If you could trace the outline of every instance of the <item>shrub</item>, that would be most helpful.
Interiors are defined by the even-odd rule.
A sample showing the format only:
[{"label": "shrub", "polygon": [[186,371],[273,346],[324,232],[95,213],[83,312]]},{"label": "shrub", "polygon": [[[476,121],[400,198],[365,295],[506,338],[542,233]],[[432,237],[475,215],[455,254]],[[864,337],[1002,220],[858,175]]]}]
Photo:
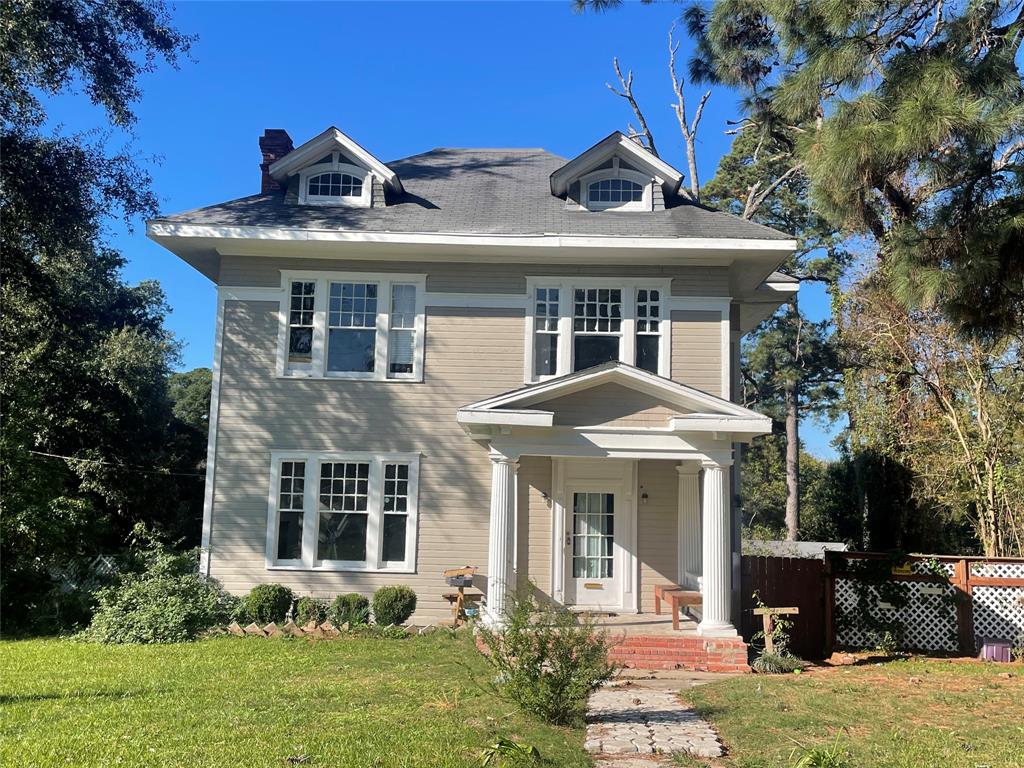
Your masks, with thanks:
[{"label": "shrub", "polygon": [[415,610],[417,599],[415,592],[409,586],[397,585],[395,586],[385,586],[378,589],[373,595],[373,609],[374,619],[377,624],[385,626],[404,624]]},{"label": "shrub", "polygon": [[215,580],[200,576],[197,570],[198,551],[177,553],[150,539],[140,558],[144,566],[143,572],[123,574],[118,585],[101,589],[97,594],[97,606],[90,625],[80,636],[84,639],[105,643],[151,643],[182,642],[192,640],[210,628],[227,621],[238,600],[225,592]]},{"label": "shrub", "polygon": [[326,620],[328,615],[328,606],[324,601],[311,597],[300,597],[296,603],[294,621],[301,626],[310,623],[320,624]]},{"label": "shrub", "polygon": [[262,626],[271,622],[284,622],[292,604],[293,596],[291,589],[282,585],[274,583],[256,585],[244,599],[245,607],[249,616],[253,621]]},{"label": "shrub", "polygon": [[351,626],[365,625],[369,623],[369,616],[370,602],[366,597],[357,593],[349,593],[337,597],[332,603],[328,613],[329,618],[337,627],[347,623]]},{"label": "shrub", "polygon": [[800,670],[807,666],[806,662],[788,653],[769,653],[765,651],[758,656],[751,665],[754,671],[764,674],[785,674]]},{"label": "shrub", "polygon": [[582,723],[589,695],[615,673],[615,666],[608,661],[608,636],[597,630],[591,621],[552,604],[538,602],[531,593],[524,591],[511,600],[502,625],[496,628],[479,627],[479,636],[487,649],[487,658],[498,673],[495,686],[499,694],[513,701],[523,710],[555,724],[576,725]]}]

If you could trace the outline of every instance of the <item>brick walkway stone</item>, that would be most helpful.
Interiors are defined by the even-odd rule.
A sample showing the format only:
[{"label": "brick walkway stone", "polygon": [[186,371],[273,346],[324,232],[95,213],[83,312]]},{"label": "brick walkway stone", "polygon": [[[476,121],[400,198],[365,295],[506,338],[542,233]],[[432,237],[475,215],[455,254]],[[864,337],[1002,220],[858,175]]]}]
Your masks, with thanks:
[{"label": "brick walkway stone", "polygon": [[697,757],[717,758],[723,754],[723,749],[714,731],[693,709],[683,704],[673,692],[637,687],[618,687],[614,685],[598,689],[589,699],[585,748],[589,753],[611,755],[645,755],[684,752]]}]

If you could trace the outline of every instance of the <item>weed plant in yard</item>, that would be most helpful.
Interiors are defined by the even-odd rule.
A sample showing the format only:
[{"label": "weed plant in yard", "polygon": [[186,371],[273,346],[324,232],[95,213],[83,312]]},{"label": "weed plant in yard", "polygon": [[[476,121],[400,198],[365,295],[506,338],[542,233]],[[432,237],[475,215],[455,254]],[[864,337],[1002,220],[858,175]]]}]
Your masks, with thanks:
[{"label": "weed plant in yard", "polygon": [[297,764],[335,768],[460,767],[479,766],[483,750],[504,738],[535,746],[546,761],[559,766],[588,766],[580,731],[546,724],[523,714],[485,690],[493,672],[466,636],[440,634],[396,640],[356,637],[327,642],[221,638],[186,644],[145,646],[107,646],[55,640],[0,642],[0,765],[27,768],[56,766],[93,767],[256,768]]},{"label": "weed plant in yard", "polygon": [[801,675],[766,676],[750,674],[686,691],[684,695],[717,727],[730,752],[720,765],[735,768],[788,768],[812,748],[824,753],[837,743],[848,756],[841,765],[859,768],[1019,768],[1024,765],[1024,667],[957,661],[914,659],[859,666],[812,670]]}]

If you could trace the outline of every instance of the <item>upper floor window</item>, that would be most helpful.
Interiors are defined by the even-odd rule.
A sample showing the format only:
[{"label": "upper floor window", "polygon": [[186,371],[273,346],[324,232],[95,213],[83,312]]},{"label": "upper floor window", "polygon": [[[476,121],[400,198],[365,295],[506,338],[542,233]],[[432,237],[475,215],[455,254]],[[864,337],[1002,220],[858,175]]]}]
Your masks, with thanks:
[{"label": "upper floor window", "polygon": [[530,324],[531,347],[528,351],[527,380],[534,381],[585,369],[613,360],[625,362],[666,377],[670,372],[668,335],[670,328],[663,318],[663,297],[667,295],[668,281],[570,278],[536,278],[529,281],[532,296]]},{"label": "upper floor window", "polygon": [[424,318],[423,303],[424,280],[422,276],[386,275],[349,275],[324,273],[318,276],[302,275],[286,278],[285,283],[289,298],[289,311],[282,314],[288,325],[282,332],[278,375],[387,380],[422,380]]},{"label": "upper floor window", "polygon": [[319,162],[302,170],[299,177],[299,200],[300,204],[323,205],[336,205],[368,207],[371,201],[371,176],[367,170],[351,164],[338,152],[333,152]]}]

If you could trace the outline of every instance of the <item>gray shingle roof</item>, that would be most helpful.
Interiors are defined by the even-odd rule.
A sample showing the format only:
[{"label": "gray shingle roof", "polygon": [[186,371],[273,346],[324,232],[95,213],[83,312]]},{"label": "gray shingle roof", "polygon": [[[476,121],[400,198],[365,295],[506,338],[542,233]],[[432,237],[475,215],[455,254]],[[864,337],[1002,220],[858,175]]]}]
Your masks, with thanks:
[{"label": "gray shingle roof", "polygon": [[524,235],[542,234],[708,238],[790,239],[789,235],[741,219],[733,215],[692,204],[681,197],[667,204],[667,210],[651,212],[593,212],[566,210],[564,200],[550,194],[549,175],[568,161],[541,149],[470,149],[440,148],[387,164],[399,175],[406,192],[382,207],[366,208],[307,206],[286,203],[282,195],[251,196],[164,217],[162,221],[217,226],[256,226],[380,232],[465,233]]}]

